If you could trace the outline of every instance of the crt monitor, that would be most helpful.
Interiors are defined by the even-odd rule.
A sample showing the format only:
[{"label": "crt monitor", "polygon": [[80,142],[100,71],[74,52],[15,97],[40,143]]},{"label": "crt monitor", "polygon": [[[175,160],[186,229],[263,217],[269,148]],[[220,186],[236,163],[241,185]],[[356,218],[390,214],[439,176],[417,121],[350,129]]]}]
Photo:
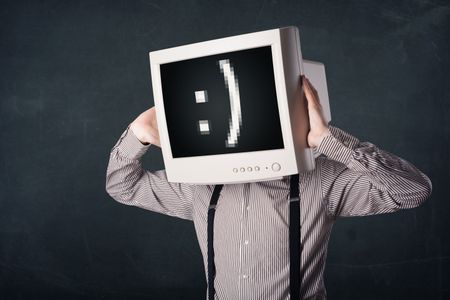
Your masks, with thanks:
[{"label": "crt monitor", "polygon": [[[294,26],[245,34],[186,45],[150,52],[151,76],[163,157],[168,181],[202,184],[233,183],[267,180],[314,169],[314,155],[307,145],[308,120],[305,99],[301,95],[300,75],[305,73],[301,54],[298,29]],[[314,70],[315,77],[321,77],[321,64],[308,62],[308,69]]]}]

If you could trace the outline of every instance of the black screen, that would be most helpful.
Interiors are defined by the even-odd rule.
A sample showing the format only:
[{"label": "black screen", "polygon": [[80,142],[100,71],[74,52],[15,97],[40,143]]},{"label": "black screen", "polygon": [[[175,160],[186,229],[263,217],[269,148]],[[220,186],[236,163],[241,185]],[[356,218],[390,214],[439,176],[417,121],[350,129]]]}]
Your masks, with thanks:
[{"label": "black screen", "polygon": [[160,66],[164,107],[166,115],[168,131],[173,158],[231,153],[276,149],[284,148],[279,117],[272,60],[271,46],[256,48],[163,64]]}]

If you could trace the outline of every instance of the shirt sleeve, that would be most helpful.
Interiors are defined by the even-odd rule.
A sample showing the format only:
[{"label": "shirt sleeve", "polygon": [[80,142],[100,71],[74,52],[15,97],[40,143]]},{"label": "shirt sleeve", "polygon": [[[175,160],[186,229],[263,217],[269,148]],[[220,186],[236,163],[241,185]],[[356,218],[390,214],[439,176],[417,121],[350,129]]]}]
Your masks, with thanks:
[{"label": "shirt sleeve", "polygon": [[322,157],[319,165],[322,188],[322,196],[329,215],[334,217],[343,216],[360,216],[385,213],[416,207],[425,201],[431,195],[432,185],[428,177],[409,162],[393,154],[383,150],[369,142],[360,142],[357,138],[334,126],[329,126],[331,134],[327,135],[314,150],[326,156],[326,158]]},{"label": "shirt sleeve", "polygon": [[194,185],[183,183],[174,183],[168,182],[165,170],[152,171],[144,170],[141,165],[141,158],[152,145],[151,144],[145,145],[141,143],[128,126],[112,149],[110,155],[106,175],[106,191],[112,198],[121,203],[180,218],[192,220],[192,209],[194,193]]}]

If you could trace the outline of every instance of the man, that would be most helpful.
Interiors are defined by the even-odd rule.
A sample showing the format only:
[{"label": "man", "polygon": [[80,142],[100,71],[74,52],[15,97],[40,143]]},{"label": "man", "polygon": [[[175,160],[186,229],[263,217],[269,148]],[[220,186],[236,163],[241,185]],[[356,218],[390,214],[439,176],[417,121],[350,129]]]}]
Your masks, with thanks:
[{"label": "man", "polygon": [[[322,154],[317,157],[315,170],[299,174],[301,241],[301,281],[300,298],[305,299],[326,299],[326,292],[323,279],[328,241],[334,221],[340,216],[358,216],[378,214],[416,207],[425,201],[431,194],[431,182],[426,176],[410,163],[367,142],[361,142],[355,137],[333,126],[329,126],[324,118],[316,91],[307,78],[302,77],[302,84],[308,105],[310,128],[307,139],[310,147]],[[214,244],[216,273],[214,283],[216,299],[289,299],[289,206],[290,176],[276,180],[250,183],[225,185],[221,191],[216,209],[214,233]],[[152,107],[143,113],[130,124],[112,150],[106,176],[106,191],[118,202],[193,221],[205,264],[207,266],[207,214],[209,202],[214,186],[176,183],[168,183],[164,169],[152,172],[142,169],[140,159],[152,144],[160,146],[155,111]]]}]

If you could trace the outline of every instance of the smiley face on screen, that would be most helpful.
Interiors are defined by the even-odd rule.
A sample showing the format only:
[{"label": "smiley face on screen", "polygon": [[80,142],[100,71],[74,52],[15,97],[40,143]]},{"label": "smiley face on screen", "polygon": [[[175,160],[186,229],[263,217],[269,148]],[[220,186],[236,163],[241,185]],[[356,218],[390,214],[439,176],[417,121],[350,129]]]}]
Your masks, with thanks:
[{"label": "smiley face on screen", "polygon": [[284,147],[282,138],[280,121],[278,111],[271,48],[271,46],[262,47],[163,64],[160,67],[164,105],[168,131],[173,158],[278,149]]}]

